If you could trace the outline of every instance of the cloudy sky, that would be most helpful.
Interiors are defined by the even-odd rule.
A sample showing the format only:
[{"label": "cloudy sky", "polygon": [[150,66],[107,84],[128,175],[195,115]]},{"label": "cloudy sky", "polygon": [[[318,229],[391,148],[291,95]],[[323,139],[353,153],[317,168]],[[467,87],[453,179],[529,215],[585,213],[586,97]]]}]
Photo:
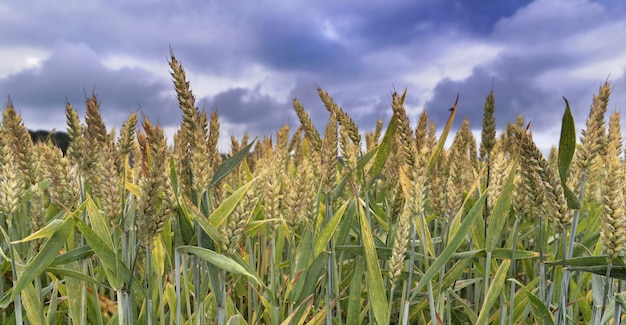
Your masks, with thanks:
[{"label": "cloudy sky", "polygon": [[65,129],[64,105],[67,99],[83,116],[85,94],[97,93],[107,127],[117,129],[130,113],[140,109],[152,120],[163,124],[171,135],[178,127],[181,117],[169,73],[168,58],[170,46],[187,72],[199,109],[217,110],[221,121],[223,140],[247,131],[252,135],[270,135],[286,122],[295,127],[299,124],[291,106],[292,95],[301,100],[321,130],[328,116],[317,96],[315,85],[323,87],[357,122],[362,131],[372,130],[378,117],[389,121],[391,92],[408,88],[406,107],[414,123],[423,108],[442,127],[456,95],[460,94],[458,122],[467,116],[476,130],[480,129],[484,99],[493,86],[496,99],[496,116],[499,129],[520,114],[533,121],[535,137],[545,149],[557,141],[564,104],[562,96],[569,98],[579,133],[587,115],[593,95],[607,78],[614,84],[609,111],[621,111],[626,103],[626,5],[619,1],[561,0],[497,0],[465,1],[443,0],[341,1],[261,0],[222,1],[200,0],[155,0],[113,1],[70,0],[58,1],[36,0],[0,2],[0,102],[5,103],[9,95],[29,129]]}]

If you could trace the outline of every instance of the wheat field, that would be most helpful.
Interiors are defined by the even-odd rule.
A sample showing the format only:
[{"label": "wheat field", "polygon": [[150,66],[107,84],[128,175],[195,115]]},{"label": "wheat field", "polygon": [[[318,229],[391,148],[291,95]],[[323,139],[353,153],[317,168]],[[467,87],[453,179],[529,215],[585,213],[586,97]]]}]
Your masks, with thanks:
[{"label": "wheat field", "polygon": [[564,103],[560,142],[546,158],[533,141],[532,124],[521,116],[497,132],[495,120],[496,98],[492,91],[485,99],[481,139],[474,138],[468,119],[451,135],[457,102],[441,132],[424,110],[418,121],[410,121],[403,105],[407,92],[391,95],[392,119],[385,125],[379,120],[374,131],[362,133],[352,118],[320,87],[317,92],[329,116],[325,127],[314,125],[305,108],[295,97],[292,104],[301,124],[295,131],[285,124],[270,138],[233,137],[229,153],[218,152],[219,115],[199,110],[182,66],[172,53],[169,64],[183,120],[170,146],[161,127],[133,112],[117,133],[104,125],[96,95],[87,99],[84,123],[69,102],[66,106],[67,130],[71,140],[65,156],[53,143],[32,142],[24,123],[9,100],[2,115],[0,154],[0,293],[0,324],[489,324],[620,324],[626,296],[622,280],[626,279],[623,257],[626,247],[625,166],[619,112],[606,117],[611,85],[607,81],[593,98],[587,121],[578,135],[567,99]]}]

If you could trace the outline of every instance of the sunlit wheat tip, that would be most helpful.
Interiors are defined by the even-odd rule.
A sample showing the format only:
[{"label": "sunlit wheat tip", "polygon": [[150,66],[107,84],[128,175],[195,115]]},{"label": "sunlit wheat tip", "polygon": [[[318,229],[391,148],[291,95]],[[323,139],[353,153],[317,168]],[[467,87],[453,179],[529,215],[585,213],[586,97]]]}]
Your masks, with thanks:
[{"label": "sunlit wheat tip", "polygon": [[300,102],[295,98],[293,98],[293,106],[295,111],[304,130],[307,137],[308,137],[312,147],[316,152],[321,152],[322,144],[322,140],[317,130],[313,124],[311,119]]},{"label": "sunlit wheat tip", "polygon": [[423,148],[427,145],[426,141],[428,132],[428,123],[429,121],[425,106],[419,118],[417,126],[415,130],[415,138],[416,152],[420,152],[422,148]]}]

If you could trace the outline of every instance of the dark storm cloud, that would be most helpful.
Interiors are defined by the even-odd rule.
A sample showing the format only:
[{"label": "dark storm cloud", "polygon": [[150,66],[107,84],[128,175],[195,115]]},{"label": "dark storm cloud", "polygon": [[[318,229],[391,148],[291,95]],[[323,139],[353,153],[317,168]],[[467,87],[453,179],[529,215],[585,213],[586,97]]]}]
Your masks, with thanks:
[{"label": "dark storm cloud", "polygon": [[291,104],[287,101],[281,103],[270,97],[259,93],[258,89],[233,88],[218,94],[211,99],[207,99],[207,101],[212,101],[219,117],[227,122],[245,126],[243,130],[237,130],[239,134],[247,131],[252,134],[257,135],[270,135],[276,131],[281,125],[286,124],[294,125],[294,120],[291,114]]},{"label": "dark storm cloud", "polygon": [[289,28],[285,28],[285,21],[272,21],[266,22],[257,45],[257,55],[262,62],[274,68],[289,70],[302,70],[312,72],[323,70],[331,70],[335,73],[345,73],[355,70],[356,58],[341,44],[323,36],[318,27],[296,22],[291,23]]},{"label": "dark storm cloud", "polygon": [[554,55],[549,52],[536,55],[527,55],[523,57],[504,55],[491,62],[488,67],[481,66],[473,69],[472,75],[463,80],[457,81],[445,79],[438,83],[434,91],[433,99],[428,102],[428,113],[441,126],[447,119],[449,114],[448,110],[458,94],[460,98],[458,109],[458,117],[455,125],[458,126],[463,118],[468,117],[474,129],[481,128],[483,110],[485,99],[493,86],[496,103],[496,120],[501,126],[508,122],[514,122],[517,115],[521,114],[527,119],[531,119],[536,128],[552,127],[562,113],[561,106],[561,97],[569,94],[551,92],[542,88],[535,81],[543,72],[570,64],[575,60],[564,55]]},{"label": "dark storm cloud", "polygon": [[465,2],[449,0],[435,1],[398,1],[390,3],[381,3],[370,5],[358,6],[362,9],[354,9],[359,13],[354,18],[354,26],[348,28],[353,36],[358,38],[369,44],[371,48],[383,46],[400,46],[418,39],[427,39],[446,30],[457,29],[461,32],[471,34],[485,34],[491,32],[493,26],[499,19],[513,14],[518,9],[528,4],[530,0],[471,2]]}]

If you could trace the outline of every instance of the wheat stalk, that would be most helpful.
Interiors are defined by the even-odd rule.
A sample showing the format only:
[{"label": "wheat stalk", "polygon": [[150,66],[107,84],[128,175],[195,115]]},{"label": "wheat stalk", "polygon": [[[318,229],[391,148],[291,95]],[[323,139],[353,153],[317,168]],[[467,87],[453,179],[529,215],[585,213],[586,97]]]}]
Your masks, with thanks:
[{"label": "wheat stalk", "polygon": [[337,119],[335,114],[331,112],[329,120],[326,126],[324,136],[321,154],[321,159],[322,163],[321,167],[322,173],[322,188],[323,192],[328,193],[332,191],[336,185],[337,159],[338,140],[337,133]]}]

